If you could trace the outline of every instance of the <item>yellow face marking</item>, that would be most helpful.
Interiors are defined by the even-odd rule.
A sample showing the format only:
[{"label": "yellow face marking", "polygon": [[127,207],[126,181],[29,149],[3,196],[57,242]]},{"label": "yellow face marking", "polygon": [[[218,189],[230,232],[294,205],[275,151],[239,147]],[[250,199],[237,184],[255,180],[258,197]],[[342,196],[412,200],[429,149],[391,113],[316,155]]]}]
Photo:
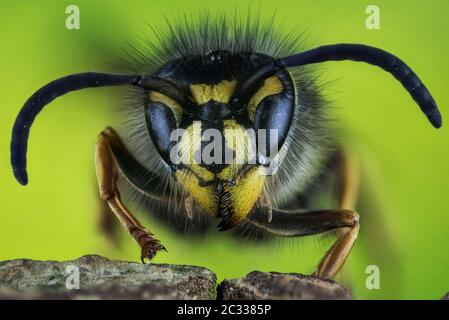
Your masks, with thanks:
[{"label": "yellow face marking", "polygon": [[261,101],[266,97],[272,95],[282,93],[284,89],[283,85],[280,79],[276,76],[273,76],[266,79],[264,83],[252,97],[248,104],[248,110],[250,121],[254,121],[256,110]]},{"label": "yellow face marking", "polygon": [[178,144],[178,155],[179,153],[181,163],[188,164],[195,164],[193,163],[199,164],[195,156],[200,151],[201,145],[201,121],[194,121],[191,125],[187,127]]},{"label": "yellow face marking", "polygon": [[197,177],[186,169],[181,169],[176,172],[176,176],[186,190],[205,211],[214,216],[217,212],[218,204],[217,200],[214,186],[212,185],[204,187],[199,185]]},{"label": "yellow face marking", "polygon": [[255,139],[252,138],[248,131],[243,126],[239,124],[234,120],[225,120],[223,124],[224,124],[224,136],[227,147],[235,151],[235,158],[233,159],[233,163],[242,164],[247,163],[251,156],[255,150]]},{"label": "yellow face marking", "polygon": [[241,165],[231,164],[230,164],[217,174],[217,177],[222,180],[230,180],[235,177],[235,176],[241,167]]},{"label": "yellow face marking", "polygon": [[261,166],[256,166],[250,169],[244,176],[237,178],[235,186],[230,188],[231,203],[234,210],[234,215],[233,217],[235,225],[249,214],[262,194],[266,176],[265,174],[265,168]]},{"label": "yellow face marking", "polygon": [[168,107],[170,108],[174,115],[176,123],[179,124],[182,114],[182,108],[176,101],[169,97],[159,92],[155,91],[150,91],[149,93],[149,97],[150,101],[155,102],[159,102],[164,104]]},{"label": "yellow face marking", "polygon": [[227,186],[230,196],[230,204],[233,208],[234,214],[232,219],[234,224],[238,224],[241,220],[249,214],[262,194],[265,181],[265,168],[258,166],[254,166],[242,176],[237,176],[243,165],[249,161],[255,152],[254,140],[246,129],[234,120],[226,120],[224,123],[224,134],[227,147],[235,151],[235,157],[230,165],[224,169],[217,175],[220,179],[225,180],[235,179],[235,185],[231,186]]},{"label": "yellow face marking", "polygon": [[234,120],[225,120],[224,123],[224,133],[223,133],[226,145],[230,149],[234,151],[234,159],[225,159],[229,165],[216,175],[217,177],[223,180],[229,180],[235,177],[235,176],[243,165],[243,164],[248,163],[250,156],[255,150],[254,142],[248,132],[243,126],[239,124]]},{"label": "yellow face marking", "polygon": [[224,80],[216,84],[212,85],[202,84],[198,84],[190,85],[190,89],[195,102],[199,105],[205,104],[211,100],[218,102],[224,103],[228,103],[231,97],[234,92],[236,84],[236,80],[228,81],[229,80]]},{"label": "yellow face marking", "polygon": [[215,176],[212,172],[200,165],[199,159],[198,157],[201,151],[201,121],[195,121],[188,127],[187,127],[185,132],[178,144],[180,158],[180,162],[184,164],[188,164],[188,167],[192,173],[199,177],[206,182],[214,180]]},{"label": "yellow face marking", "polygon": [[[238,177],[234,186],[228,186],[228,190],[231,198],[230,203],[234,212],[233,219],[233,223],[237,224],[250,213],[261,196],[264,187],[265,179],[265,168],[261,166],[255,166],[243,176]],[[217,214],[218,204],[216,191],[214,185],[204,186],[200,186],[197,177],[186,169],[181,169],[176,172],[176,176],[178,180],[184,188],[207,213],[215,216]]]},{"label": "yellow face marking", "polygon": [[205,182],[209,182],[214,180],[215,178],[215,174],[202,166],[197,164],[193,164],[189,166],[189,168],[190,170],[199,177]]}]

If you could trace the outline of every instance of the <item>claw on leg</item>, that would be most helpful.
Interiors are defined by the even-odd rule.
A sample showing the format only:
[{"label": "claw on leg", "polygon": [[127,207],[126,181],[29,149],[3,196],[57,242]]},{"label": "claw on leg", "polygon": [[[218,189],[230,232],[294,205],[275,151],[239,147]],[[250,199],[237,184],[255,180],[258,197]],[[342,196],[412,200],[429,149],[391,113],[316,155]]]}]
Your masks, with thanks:
[{"label": "claw on leg", "polygon": [[152,260],[158,251],[162,250],[167,251],[164,246],[160,242],[160,241],[154,238],[154,235],[144,228],[135,226],[137,227],[132,227],[129,231],[133,237],[139,245],[141,249],[141,259],[142,263],[145,263],[145,259]]}]

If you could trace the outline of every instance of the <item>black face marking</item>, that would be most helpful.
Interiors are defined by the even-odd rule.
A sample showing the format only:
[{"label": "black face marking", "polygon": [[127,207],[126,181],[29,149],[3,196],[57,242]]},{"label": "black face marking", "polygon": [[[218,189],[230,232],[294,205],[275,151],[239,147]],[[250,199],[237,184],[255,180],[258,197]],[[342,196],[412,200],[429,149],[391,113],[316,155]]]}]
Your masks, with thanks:
[{"label": "black face marking", "polygon": [[221,103],[213,101],[210,101],[205,104],[201,106],[196,114],[199,118],[207,121],[214,122],[232,118],[233,114],[229,104]]},{"label": "black face marking", "polygon": [[[205,136],[204,132],[209,129],[213,129],[223,133],[223,120],[219,120],[221,121],[209,122],[202,121],[201,132],[205,139],[201,143],[201,152],[205,152],[209,153],[207,150],[207,145],[211,143],[215,139],[213,136],[209,137]],[[222,152],[222,156],[219,162],[206,163],[203,159],[201,165],[210,171],[216,174],[223,170],[227,165],[225,162],[224,153],[226,152]],[[221,144],[221,150],[225,151],[226,145],[224,139],[222,139]],[[214,150],[210,150],[210,155],[215,157]]]}]

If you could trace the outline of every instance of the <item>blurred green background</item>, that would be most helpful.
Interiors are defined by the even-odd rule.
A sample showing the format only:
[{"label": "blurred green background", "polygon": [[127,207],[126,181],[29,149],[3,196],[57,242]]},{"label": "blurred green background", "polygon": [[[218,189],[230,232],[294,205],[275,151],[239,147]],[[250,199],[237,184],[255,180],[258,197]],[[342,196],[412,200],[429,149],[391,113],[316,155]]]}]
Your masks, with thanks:
[{"label": "blurred green background", "polygon": [[[16,115],[25,100],[40,86],[60,76],[81,71],[110,71],[131,37],[147,31],[147,23],[156,27],[164,24],[164,14],[169,20],[183,12],[192,13],[230,11],[236,6],[246,10],[250,7],[260,8],[262,16],[270,16],[275,10],[279,20],[288,27],[302,26],[307,29],[310,46],[342,42],[364,43],[389,50],[410,64],[432,92],[444,116],[448,116],[447,82],[449,71],[448,57],[449,5],[448,0],[416,1],[276,1],[123,1],[25,1],[3,2],[0,6],[0,66],[0,182],[0,260],[26,257],[38,259],[71,259],[90,253],[139,261],[138,246],[123,231],[121,248],[114,248],[99,231],[96,224],[98,207],[94,170],[94,144],[98,133],[107,125],[115,125],[121,122],[114,110],[120,97],[119,89],[84,90],[58,99],[41,114],[33,128],[29,145],[29,185],[23,188],[14,180],[9,163],[10,132]],[[344,141],[361,155],[365,208],[360,208],[361,234],[345,270],[337,279],[351,287],[356,298],[375,298],[438,299],[449,290],[449,180],[449,131],[446,126],[439,130],[433,129],[406,92],[389,74],[363,63],[326,63],[323,81],[336,80],[325,92],[336,104],[332,112]],[[155,262],[204,265],[215,271],[220,279],[241,276],[252,270],[310,273],[333,240],[309,238],[256,245],[216,232],[202,241],[185,239],[153,221],[144,220],[169,251],[156,256]],[[365,7],[373,3],[380,7],[381,29],[373,32],[365,28]],[[81,11],[81,29],[69,31],[65,27],[65,7],[71,4],[77,4]],[[380,266],[381,290],[367,290],[365,268],[372,264]]]}]

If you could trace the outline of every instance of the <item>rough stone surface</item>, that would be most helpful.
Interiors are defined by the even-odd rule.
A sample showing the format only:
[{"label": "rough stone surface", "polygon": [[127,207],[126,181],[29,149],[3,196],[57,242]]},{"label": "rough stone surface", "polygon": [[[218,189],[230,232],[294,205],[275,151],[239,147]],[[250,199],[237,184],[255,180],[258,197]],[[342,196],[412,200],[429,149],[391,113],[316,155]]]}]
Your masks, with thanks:
[{"label": "rough stone surface", "polygon": [[[145,264],[110,260],[106,258],[94,255],[89,255],[70,261],[59,262],[55,261],[39,261],[24,259],[0,262],[0,299],[215,299],[218,295],[220,299],[351,299],[349,291],[333,281],[325,280],[315,277],[296,274],[267,273],[255,271],[243,278],[223,281],[217,288],[216,283],[216,275],[207,269],[193,266],[160,264]],[[73,284],[73,266],[78,267],[80,283],[79,289],[72,290],[67,288],[66,283]]]},{"label": "rough stone surface", "polygon": [[[95,255],[88,255],[75,260],[62,262],[50,261],[39,261],[23,259],[0,262],[0,299],[214,299],[216,294],[216,277],[214,273],[205,268],[181,265],[153,264],[144,264],[120,261],[114,261]],[[79,268],[80,276],[80,290],[69,290],[66,286],[67,278],[74,272],[68,272],[66,268],[74,265]]]},{"label": "rough stone surface", "polygon": [[252,300],[265,299],[271,300],[284,299],[288,299],[292,300],[299,299],[305,300],[310,299],[352,299],[349,291],[334,281],[321,279],[313,276],[306,276],[298,274],[284,274],[273,272],[268,273],[264,272],[255,271],[248,274],[246,277],[232,280],[225,280],[218,286],[218,299],[229,300],[235,300],[248,299]]}]

